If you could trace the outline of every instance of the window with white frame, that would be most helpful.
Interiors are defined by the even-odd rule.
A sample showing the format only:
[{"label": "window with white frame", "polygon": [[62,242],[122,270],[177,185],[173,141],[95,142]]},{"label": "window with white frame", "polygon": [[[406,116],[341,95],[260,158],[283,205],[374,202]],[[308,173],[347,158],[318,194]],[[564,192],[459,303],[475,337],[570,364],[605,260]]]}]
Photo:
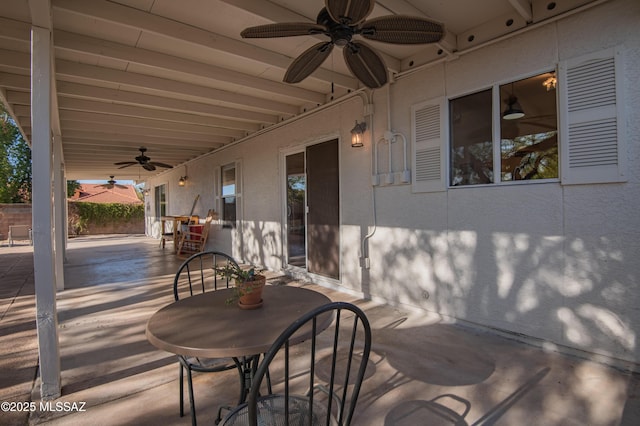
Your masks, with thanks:
[{"label": "window with white frame", "polygon": [[222,219],[226,226],[235,226],[237,215],[237,186],[236,167],[235,163],[226,165],[221,168],[221,201]]},{"label": "window with white frame", "polygon": [[558,64],[557,73],[550,71],[527,78],[483,89],[471,94],[451,99],[435,98],[412,106],[412,192],[442,192],[449,187],[504,184],[517,182],[558,181],[563,185],[626,182],[623,115],[624,95],[623,82],[620,76],[622,56],[620,49],[611,48],[562,61]]},{"label": "window with white frame", "polygon": [[167,204],[166,189],[166,185],[162,184],[164,185],[159,185],[154,188],[155,207],[156,217],[160,218],[167,215]]},{"label": "window with white frame", "polygon": [[555,72],[547,72],[525,79],[493,87],[476,93],[450,100],[449,104],[450,134],[450,186],[489,184],[531,180],[558,179],[558,141]]}]

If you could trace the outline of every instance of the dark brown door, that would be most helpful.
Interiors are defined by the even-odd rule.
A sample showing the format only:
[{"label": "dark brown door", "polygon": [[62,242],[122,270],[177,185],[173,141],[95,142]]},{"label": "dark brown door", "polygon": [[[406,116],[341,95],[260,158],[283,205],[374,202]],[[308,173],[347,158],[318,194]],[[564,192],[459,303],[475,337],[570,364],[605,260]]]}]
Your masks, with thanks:
[{"label": "dark brown door", "polygon": [[308,238],[307,245],[308,267],[309,272],[336,279],[340,278],[340,230],[339,217],[340,213],[339,190],[338,140],[331,141],[309,146],[306,151],[307,163],[307,201],[308,211],[307,216]]}]

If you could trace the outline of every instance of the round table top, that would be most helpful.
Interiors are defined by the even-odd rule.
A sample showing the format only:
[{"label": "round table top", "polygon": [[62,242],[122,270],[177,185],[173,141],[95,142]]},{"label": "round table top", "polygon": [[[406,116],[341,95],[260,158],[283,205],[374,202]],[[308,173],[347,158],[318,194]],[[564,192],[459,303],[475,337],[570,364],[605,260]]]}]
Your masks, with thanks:
[{"label": "round table top", "polygon": [[[242,310],[234,303],[229,305],[224,302],[232,295],[232,289],[224,289],[196,295],[182,299],[164,307],[151,316],[147,324],[146,335],[149,341],[158,348],[180,355],[216,358],[250,356],[266,352],[279,335],[292,323],[306,312],[332,301],[322,293],[300,287],[278,286],[265,286],[263,290],[263,307],[253,310]],[[310,330],[305,333],[302,329],[297,341],[301,341],[309,336]],[[329,317],[321,329],[326,328],[333,318]]]}]

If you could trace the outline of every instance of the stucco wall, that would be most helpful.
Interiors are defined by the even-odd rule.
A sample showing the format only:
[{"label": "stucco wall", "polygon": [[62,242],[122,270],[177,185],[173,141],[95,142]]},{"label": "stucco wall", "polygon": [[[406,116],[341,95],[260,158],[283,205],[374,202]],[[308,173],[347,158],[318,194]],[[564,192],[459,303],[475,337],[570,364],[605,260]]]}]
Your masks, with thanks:
[{"label": "stucco wall", "polygon": [[[370,142],[362,149],[351,149],[348,137],[354,121],[363,119],[363,99],[359,96],[188,164],[188,186],[179,189],[177,179],[185,172],[179,167],[147,182],[150,187],[167,182],[170,214],[187,214],[196,193],[201,195],[198,215],[215,206],[215,168],[235,160],[242,161],[242,199],[243,225],[237,230],[215,228],[208,246],[231,252],[237,258],[277,270],[282,268],[283,173],[281,159],[290,148],[340,137],[341,239],[341,281],[327,283],[393,303],[422,308],[455,318],[624,361],[640,363],[640,309],[640,264],[637,260],[640,249],[640,112],[640,31],[640,5],[632,0],[612,1],[581,14],[543,26],[404,77],[372,95],[375,113],[367,133]],[[371,186],[372,160],[371,138],[378,139],[387,127],[387,95],[391,102],[390,127],[411,139],[411,105],[430,99],[457,96],[555,67],[559,61],[615,46],[623,51],[624,129],[627,183],[564,186],[560,182],[453,188],[438,193],[412,193],[410,185]],[[360,267],[362,238],[375,230],[368,242],[370,269]],[[148,212],[153,212],[152,197],[147,197]],[[154,232],[154,220],[149,218],[148,233]],[[394,170],[401,166],[395,155]],[[384,155],[378,164],[384,166]]]}]

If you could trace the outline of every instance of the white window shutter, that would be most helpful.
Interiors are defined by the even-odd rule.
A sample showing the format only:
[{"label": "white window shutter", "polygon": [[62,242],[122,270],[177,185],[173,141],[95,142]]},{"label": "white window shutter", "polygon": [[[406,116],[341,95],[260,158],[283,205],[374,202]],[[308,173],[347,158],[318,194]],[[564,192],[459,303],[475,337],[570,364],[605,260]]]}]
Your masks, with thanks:
[{"label": "white window shutter", "polygon": [[559,67],[559,89],[561,141],[561,184],[578,184],[620,182],[625,180],[623,167],[624,157],[621,117],[622,104],[621,99],[621,80],[618,75],[621,70],[620,53],[614,48],[562,62]]},{"label": "white window shutter", "polygon": [[445,175],[444,134],[445,127],[444,122],[444,99],[422,103],[412,106],[412,165],[413,171],[412,192],[437,192],[446,190]]}]

